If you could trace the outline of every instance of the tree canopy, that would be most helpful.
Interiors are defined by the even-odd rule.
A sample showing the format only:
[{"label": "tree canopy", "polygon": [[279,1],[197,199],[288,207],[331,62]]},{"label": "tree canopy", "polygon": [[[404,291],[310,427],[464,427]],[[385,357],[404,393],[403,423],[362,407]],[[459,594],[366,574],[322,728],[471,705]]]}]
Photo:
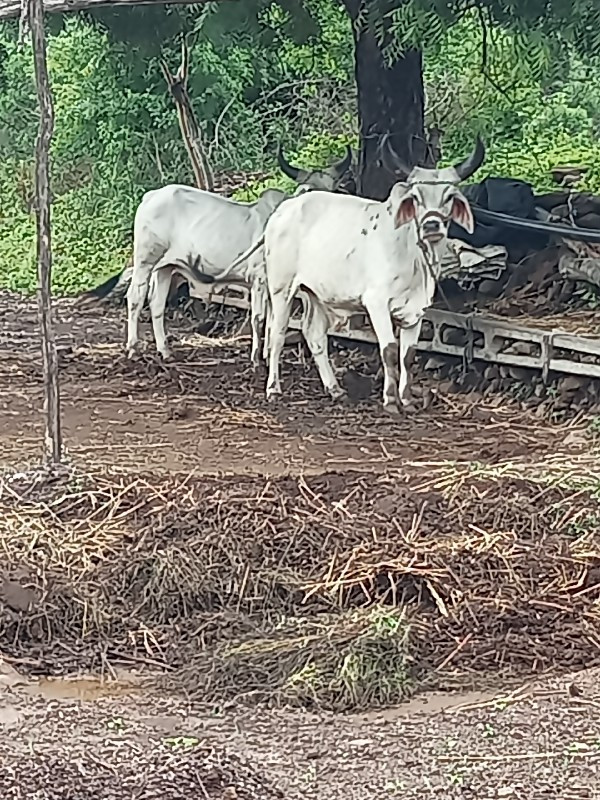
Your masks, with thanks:
[{"label": "tree canopy", "polygon": [[[135,4],[139,6],[158,4],[163,4],[165,0],[129,0],[44,0],[44,12],[49,13],[63,13],[105,7],[122,8],[126,6]],[[19,16],[21,11],[21,0],[0,0],[0,20]],[[192,4],[196,6],[206,4],[210,0],[177,0],[181,4]],[[220,0],[226,3],[227,0]]]},{"label": "tree canopy", "polygon": [[[313,166],[343,154],[345,144],[360,145],[353,40],[362,21],[349,15],[350,0],[243,0],[223,0],[206,4],[109,8],[48,16],[49,64],[56,108],[56,128],[53,146],[55,289],[74,292],[119,269],[130,253],[132,217],[144,191],[168,182],[194,181],[158,61],[163,55],[174,71],[179,62],[181,37],[187,35],[191,51],[190,94],[215,170],[262,173],[237,195],[248,200],[267,185],[291,186],[275,167],[276,142],[282,138],[289,160]],[[559,30],[541,35],[539,47],[558,54],[546,72],[519,57],[527,33],[519,33],[517,15],[501,23],[493,15],[483,29],[478,5],[451,19],[441,2],[442,35],[425,37],[412,47],[413,59],[422,65],[427,121],[443,128],[444,160],[462,158],[478,131],[484,133],[489,151],[482,174],[514,175],[531,181],[539,188],[550,188],[549,168],[561,162],[578,161],[588,164],[587,185],[600,191],[600,71],[583,38],[577,42]],[[17,46],[17,22],[7,21],[0,28],[0,282],[15,289],[32,289],[35,284],[32,203],[32,155],[38,120],[30,54]],[[388,67],[394,65],[399,3],[366,0],[376,11],[367,28]],[[398,93],[409,94],[400,66],[391,70],[391,84]],[[385,18],[386,34],[376,27]],[[512,2],[513,10],[527,3]]]},{"label": "tree canopy", "polygon": [[[382,135],[390,134],[396,150],[408,161],[423,158],[425,101],[422,78],[422,50],[433,52],[442,45],[452,27],[467,18],[473,23],[472,29],[480,41],[481,72],[502,92],[499,73],[505,78],[505,63],[508,55],[513,80],[525,75],[541,79],[548,83],[559,78],[568,65],[571,52],[576,49],[589,55],[600,53],[600,5],[594,0],[418,0],[323,0],[319,3],[296,0],[223,0],[200,5],[158,7],[143,13],[134,0],[129,10],[98,10],[90,15],[114,36],[135,41],[151,31],[154,35],[146,36],[146,43],[161,46],[160,38],[178,33],[197,32],[207,10],[212,18],[213,35],[227,35],[227,29],[241,29],[268,47],[281,35],[296,43],[318,48],[325,29],[323,21],[331,16],[333,6],[344,9],[351,23],[355,39],[357,98],[361,154],[362,191],[369,196],[385,196],[390,180],[375,160]],[[510,31],[512,52],[508,53],[502,31]],[[219,20],[224,30],[217,31]]]}]

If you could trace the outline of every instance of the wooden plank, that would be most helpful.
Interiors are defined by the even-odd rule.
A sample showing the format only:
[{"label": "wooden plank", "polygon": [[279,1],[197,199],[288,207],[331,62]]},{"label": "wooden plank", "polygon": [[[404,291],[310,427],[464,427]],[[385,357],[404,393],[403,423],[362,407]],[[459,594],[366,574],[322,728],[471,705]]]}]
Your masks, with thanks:
[{"label": "wooden plank", "polygon": [[575,349],[581,352],[591,355],[600,356],[600,339],[593,339],[582,336],[560,332],[558,332],[552,336],[552,344],[554,348],[559,347],[565,349]]}]

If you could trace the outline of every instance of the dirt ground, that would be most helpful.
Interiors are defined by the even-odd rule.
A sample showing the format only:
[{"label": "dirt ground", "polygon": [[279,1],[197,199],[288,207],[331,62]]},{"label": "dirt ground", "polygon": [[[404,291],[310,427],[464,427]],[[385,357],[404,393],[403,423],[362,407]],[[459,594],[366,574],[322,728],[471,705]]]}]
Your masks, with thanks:
[{"label": "dirt ground", "polygon": [[13,679],[0,697],[0,788],[3,797],[21,800],[28,798],[116,798],[208,798],[216,800],[269,800],[273,798],[328,800],[374,800],[378,798],[432,798],[597,800],[600,794],[600,674],[595,670],[497,692],[426,696],[383,712],[348,715],[230,707],[218,708],[139,692],[132,677],[105,686],[93,681],[62,681],[20,685]]},{"label": "dirt ground", "polygon": [[[149,351],[132,364],[123,356],[124,314],[107,308],[79,309],[73,300],[57,304],[64,441],[71,466],[90,479],[87,504],[110,505],[110,532],[79,556],[73,543],[83,535],[72,498],[31,500],[31,490],[2,485],[3,561],[17,556],[40,575],[40,595],[50,599],[35,615],[4,597],[0,641],[0,730],[0,791],[8,798],[206,798],[210,800],[380,798],[600,798],[600,629],[598,625],[600,536],[595,493],[600,482],[596,419],[580,416],[554,423],[504,396],[453,393],[416,371],[416,395],[425,408],[396,420],[383,413],[372,358],[342,350],[335,361],[363,375],[349,383],[355,398],[338,404],[325,398],[315,372],[299,346],[289,346],[283,367],[284,399],[273,406],[264,402],[264,375],[249,370],[248,335],[206,339],[186,320],[170,324],[176,339],[176,363],[163,365]],[[357,592],[370,602],[396,592],[426,607],[416,626],[420,652],[435,674],[467,675],[470,692],[420,693],[398,708],[349,713],[244,705],[234,698],[267,674],[264,662],[247,659],[245,685],[238,671],[221,703],[208,693],[208,667],[191,694],[143,684],[106,649],[101,667],[118,679],[109,684],[46,679],[41,672],[71,672],[91,663],[86,654],[99,643],[92,637],[80,652],[74,630],[111,629],[122,650],[130,646],[134,663],[144,663],[127,622],[81,619],[76,607],[91,569],[96,585],[122,590],[122,615],[140,627],[139,581],[166,550],[179,571],[161,583],[166,604],[143,617],[152,646],[145,640],[146,665],[203,671],[189,655],[207,618],[231,622],[231,615],[263,613],[268,603],[282,615],[298,614],[298,592],[310,586],[306,615],[313,625],[342,601],[360,613]],[[37,464],[43,434],[41,369],[34,303],[0,294],[0,466],[7,473]],[[230,536],[227,567],[213,559],[197,528],[215,526]],[[176,542],[167,522],[173,514],[172,487],[186,487],[177,519],[186,523]],[[59,556],[39,553],[39,521],[56,537]],[[80,594],[73,599],[52,586],[66,574],[78,576]],[[195,558],[207,584],[191,588],[182,565]],[[139,561],[139,541],[149,535],[149,519],[158,520],[155,544]],[[36,627],[55,632],[60,617],[65,631],[49,645]],[[371,560],[390,583],[370,581]],[[269,636],[253,628],[264,649]],[[187,614],[196,639],[180,621]],[[428,624],[437,637],[427,648]],[[180,640],[181,654],[166,654]],[[496,658],[499,679],[489,679]],[[299,550],[284,546],[286,534]],[[258,552],[250,546],[263,535]]]},{"label": "dirt ground", "polygon": [[[414,390],[430,409],[395,421],[382,411],[379,390],[368,373],[354,394],[372,393],[364,400],[333,403],[325,396],[316,373],[299,347],[289,349],[283,371],[284,399],[273,407],[264,400],[265,373],[253,374],[248,363],[249,336],[209,339],[195,334],[190,324],[170,325],[177,342],[175,365],[164,365],[154,357],[149,324],[141,326],[150,352],[132,365],[124,357],[124,314],[103,307],[79,312],[75,301],[62,301],[56,308],[65,445],[69,457],[76,462],[94,461],[125,469],[139,469],[140,465],[161,471],[188,472],[196,470],[203,474],[311,474],[333,469],[387,470],[391,467],[414,463],[424,466],[449,460],[493,464],[551,459],[556,453],[577,455],[589,449],[580,432],[588,425],[577,418],[565,426],[553,426],[503,397],[459,396],[439,391],[436,382],[417,377]],[[21,468],[29,460],[35,462],[40,455],[42,387],[35,305],[14,296],[0,296],[0,416],[1,464]],[[340,368],[366,360],[359,352],[337,357]],[[371,361],[363,371],[374,369]]]}]

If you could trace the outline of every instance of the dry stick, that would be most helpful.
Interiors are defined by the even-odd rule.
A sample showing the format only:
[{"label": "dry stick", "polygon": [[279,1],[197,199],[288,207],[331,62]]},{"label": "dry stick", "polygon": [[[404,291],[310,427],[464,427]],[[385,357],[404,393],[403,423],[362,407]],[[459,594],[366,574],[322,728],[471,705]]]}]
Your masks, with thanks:
[{"label": "dry stick", "polygon": [[436,669],[438,672],[445,668],[458,654],[468,643],[471,639],[473,635],[472,633],[468,633],[458,644],[444,660],[440,663]]},{"label": "dry stick", "polygon": [[57,352],[52,317],[51,284],[52,265],[49,172],[49,152],[54,123],[53,103],[48,74],[44,25],[44,12],[42,0],[23,0],[24,8],[27,3],[29,23],[31,32],[40,120],[38,136],[36,143],[36,202],[38,281],[38,308],[42,345],[45,397],[46,428],[45,435],[45,455],[49,464],[57,465],[61,462],[62,446]]},{"label": "dry stick", "polygon": [[527,690],[526,686],[517,689],[507,695],[498,695],[491,699],[478,702],[464,703],[447,709],[446,713],[456,713],[488,708],[492,708],[499,705],[509,705],[529,699],[534,696],[533,692]]},{"label": "dry stick", "polygon": [[535,753],[523,753],[499,755],[488,755],[466,754],[451,756],[438,756],[437,761],[444,763],[467,762],[492,762],[496,763],[516,761],[524,761],[562,758],[566,757],[579,759],[586,758],[600,758],[597,748],[591,748],[587,751],[551,751]]}]

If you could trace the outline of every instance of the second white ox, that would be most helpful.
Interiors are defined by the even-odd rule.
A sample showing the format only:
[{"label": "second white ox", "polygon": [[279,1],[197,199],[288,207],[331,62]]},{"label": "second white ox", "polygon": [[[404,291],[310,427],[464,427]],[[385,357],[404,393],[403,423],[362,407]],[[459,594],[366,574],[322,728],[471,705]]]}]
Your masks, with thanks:
[{"label": "second white ox", "polygon": [[[474,225],[470,204],[456,186],[475,172],[483,162],[485,154],[483,143],[478,138],[475,150],[467,159],[454,167],[432,170],[418,167],[407,169],[388,146],[383,158],[399,179],[385,202],[375,202],[354,197],[311,192],[288,201],[276,210],[267,224],[264,235],[264,253],[270,305],[269,332],[269,371],[266,396],[270,399],[281,393],[279,363],[295,295],[300,291],[306,295],[303,333],[315,361],[324,386],[334,398],[343,394],[328,357],[328,329],[342,318],[357,310],[367,310],[380,347],[384,373],[383,403],[386,410],[396,413],[409,402],[406,392],[408,382],[407,355],[417,343],[425,310],[431,305],[439,275],[439,261],[451,219],[471,233]],[[401,328],[398,346],[395,325]]]},{"label": "second white ox", "polygon": [[[127,297],[128,309],[128,330],[127,347],[129,355],[133,355],[139,340],[139,318],[150,286],[149,302],[157,351],[166,359],[170,356],[164,325],[165,307],[173,271],[178,271],[188,280],[198,278],[206,283],[206,274],[214,276],[246,250],[263,233],[266,222],[274,211],[288,196],[280,190],[268,189],[253,203],[243,203],[185,185],[169,185],[145,194],[135,215],[133,265]],[[238,262],[233,278],[249,283],[251,292],[252,362],[256,365],[259,360],[261,325],[265,318],[266,294],[262,256],[258,254]],[[350,149],[339,163],[322,170],[298,171],[298,178],[309,187],[333,191],[339,186],[351,163]],[[278,162],[294,170],[284,159],[280,149]]]}]

